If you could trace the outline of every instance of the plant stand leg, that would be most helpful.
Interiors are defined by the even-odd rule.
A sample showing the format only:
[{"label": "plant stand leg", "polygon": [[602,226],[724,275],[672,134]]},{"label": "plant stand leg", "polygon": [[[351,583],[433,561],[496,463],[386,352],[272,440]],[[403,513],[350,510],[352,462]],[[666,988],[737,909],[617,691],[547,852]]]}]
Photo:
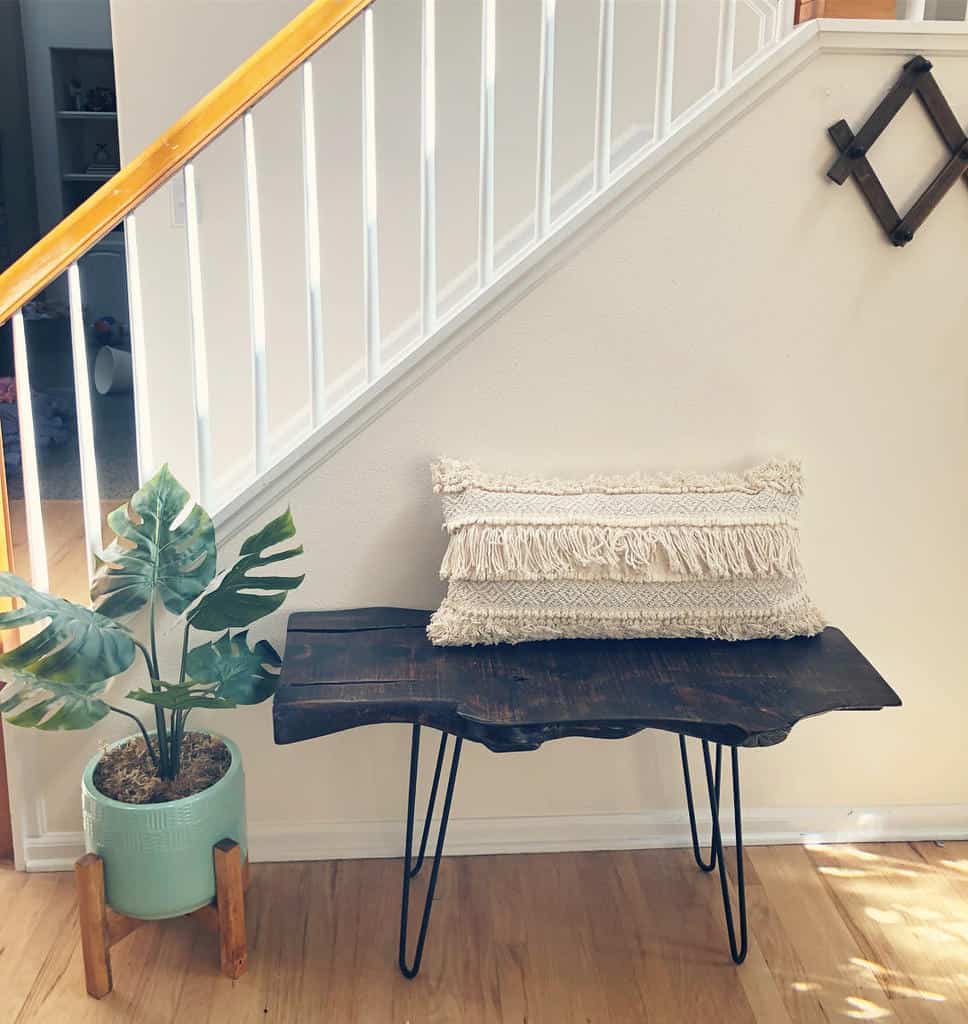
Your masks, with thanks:
[{"label": "plant stand leg", "polygon": [[215,845],[213,851],[216,881],[216,904],[220,951],[220,963],[222,974],[233,979],[239,978],[247,970],[247,951],[245,913],[245,894],[244,873],[240,848],[237,843],[229,839],[223,839]]},{"label": "plant stand leg", "polygon": [[86,854],[75,863],[75,878],[79,910],[80,930],[87,991],[92,997],[100,999],[112,991],[112,984],[107,909],[105,897],[104,865],[102,859],[94,854]]}]

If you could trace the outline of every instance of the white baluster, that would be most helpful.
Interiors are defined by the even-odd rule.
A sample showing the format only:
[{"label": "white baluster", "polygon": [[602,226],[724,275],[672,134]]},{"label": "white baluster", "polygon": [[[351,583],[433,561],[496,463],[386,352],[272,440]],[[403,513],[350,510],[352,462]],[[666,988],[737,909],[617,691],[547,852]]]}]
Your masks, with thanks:
[{"label": "white baluster", "polygon": [[614,39],[614,0],[600,0],[600,13],[598,51],[596,119],[593,191],[598,192],[607,185],[611,167],[612,104]]},{"label": "white baluster", "polygon": [[22,312],[18,311],[13,318],[13,345],[22,476],[23,481],[27,538],[31,569],[31,582],[35,589],[45,591],[49,590],[48,566],[37,458],[37,453],[27,355],[25,329]]},{"label": "white baluster", "polygon": [[496,37],[496,0],[482,0],[482,29],[480,123],[480,190],[479,213],[479,285],[483,289],[492,281],[494,269],[494,145],[495,123]]},{"label": "white baluster", "polygon": [[542,28],[540,48],[538,113],[538,142],[536,196],[536,240],[544,238],[550,229],[551,217],[551,182],[553,139],[554,93],[556,50],[555,32],[556,26],[556,0],[542,0]]},{"label": "white baluster", "polygon": [[325,367],[320,236],[320,225],[313,70],[308,60],[302,67],[302,87],[303,123],[302,130],[306,276],[312,415],[312,427],[321,426],[325,413]]},{"label": "white baluster", "polygon": [[[715,83],[718,90],[725,88],[732,81],[735,47],[736,13],[736,0],[720,0],[720,11],[716,68],[715,75]],[[760,16],[761,26],[764,19]]]},{"label": "white baluster", "polygon": [[125,239],[130,317],[129,331],[131,347],[134,403],[136,424],[136,440],[139,476],[139,482],[144,483],[154,472],[154,467],[149,404],[148,377],[144,337],[144,320],[137,235],[136,217],[133,213],[126,218],[124,233]]},{"label": "white baluster", "polygon": [[774,39],[779,42],[792,32],[795,27],[795,0],[778,0],[774,24]]},{"label": "white baluster", "polygon": [[906,20],[921,21],[925,20],[925,14],[926,0],[907,0]]},{"label": "white baluster", "polygon": [[371,6],[363,14],[363,121],[364,231],[364,319],[366,342],[366,374],[368,383],[374,381],[380,374],[382,353],[381,345],[378,236],[377,180],[376,161],[376,133],[373,11]]},{"label": "white baluster", "polygon": [[251,351],[256,474],[261,475],[268,466],[268,411],[265,298],[255,133],[253,115],[249,110],[243,117],[243,134],[245,177],[246,234],[248,263]]},{"label": "white baluster", "polygon": [[427,338],[434,330],[437,318],[437,249],[436,226],[436,0],[424,0],[422,30],[421,174],[421,334]]},{"label": "white baluster", "polygon": [[75,262],[68,270],[68,290],[74,385],[84,528],[89,579],[94,579],[95,557],[102,551],[101,515],[87,350],[79,269]]},{"label": "white baluster", "polygon": [[654,139],[660,140],[666,137],[671,130],[674,75],[674,61],[676,34],[676,0],[660,0],[659,45],[659,52],[654,122]]},{"label": "white baluster", "polygon": [[205,327],[197,194],[194,164],[190,163],[184,167],[186,206],[186,229],[191,327],[192,331],[192,372],[194,411],[196,430],[196,453],[200,501],[205,506],[211,505],[212,465],[206,331]]}]

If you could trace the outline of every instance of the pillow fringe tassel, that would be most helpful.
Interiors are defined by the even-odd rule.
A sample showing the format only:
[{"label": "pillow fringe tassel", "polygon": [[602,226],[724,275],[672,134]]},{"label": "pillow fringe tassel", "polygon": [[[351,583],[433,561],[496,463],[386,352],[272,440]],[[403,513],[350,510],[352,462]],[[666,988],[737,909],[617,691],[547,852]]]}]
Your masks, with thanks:
[{"label": "pillow fringe tassel", "polygon": [[673,577],[716,579],[774,576],[796,577],[801,573],[797,529],[787,524],[746,524],[723,526],[657,525],[626,527],[607,527],[571,523],[563,524],[468,524],[452,533],[441,567],[441,579],[487,580],[603,579],[648,581]]}]

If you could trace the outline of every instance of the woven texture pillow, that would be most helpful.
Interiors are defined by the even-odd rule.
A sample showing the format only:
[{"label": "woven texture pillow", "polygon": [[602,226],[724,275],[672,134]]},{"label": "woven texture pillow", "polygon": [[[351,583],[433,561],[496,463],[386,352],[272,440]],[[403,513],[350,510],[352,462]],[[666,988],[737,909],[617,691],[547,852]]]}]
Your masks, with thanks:
[{"label": "woven texture pillow", "polygon": [[449,583],[447,596],[427,627],[430,640],[439,645],[482,644],[564,638],[713,637],[733,640],[817,634],[825,623],[807,595],[799,555],[798,519],[802,480],[798,462],[772,461],[740,474],[596,477],[575,481],[489,475],[471,464],[445,459],[433,464],[434,490],[442,496],[444,523],[449,539],[440,574]]}]

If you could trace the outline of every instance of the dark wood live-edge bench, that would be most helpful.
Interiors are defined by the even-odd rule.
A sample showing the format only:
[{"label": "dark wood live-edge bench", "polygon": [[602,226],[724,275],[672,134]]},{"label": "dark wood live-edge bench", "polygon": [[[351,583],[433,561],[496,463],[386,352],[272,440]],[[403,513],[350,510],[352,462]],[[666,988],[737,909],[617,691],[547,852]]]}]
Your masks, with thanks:
[{"label": "dark wood live-edge bench", "polygon": [[[731,956],[737,964],[745,959],[748,948],[738,748],[767,747],[782,742],[800,719],[837,710],[877,710],[902,703],[894,691],[841,631],[830,627],[814,638],[734,642],[700,639],[632,640],[567,640],[479,647],[433,647],[425,635],[430,612],[412,609],[368,608],[341,611],[296,613],[290,617],[282,672],[274,703],[275,742],[292,743],[370,724],[398,722],[412,725],[399,952],[399,968],[410,979],[419,972],[464,739],[480,742],[494,752],[533,751],[546,741],[566,737],[623,738],[650,727],[678,734],[694,854],[699,868],[709,873],[718,868]],[[407,941],[410,883],[423,866],[449,738],[454,738],[426,898],[413,958],[408,960]],[[737,867],[737,930],[724,859],[719,817],[723,746],[730,750]],[[711,851],[706,859],[699,842],[685,737],[700,739],[712,819]],[[420,727],[435,727],[441,734],[426,813],[415,859],[414,834]]]}]

